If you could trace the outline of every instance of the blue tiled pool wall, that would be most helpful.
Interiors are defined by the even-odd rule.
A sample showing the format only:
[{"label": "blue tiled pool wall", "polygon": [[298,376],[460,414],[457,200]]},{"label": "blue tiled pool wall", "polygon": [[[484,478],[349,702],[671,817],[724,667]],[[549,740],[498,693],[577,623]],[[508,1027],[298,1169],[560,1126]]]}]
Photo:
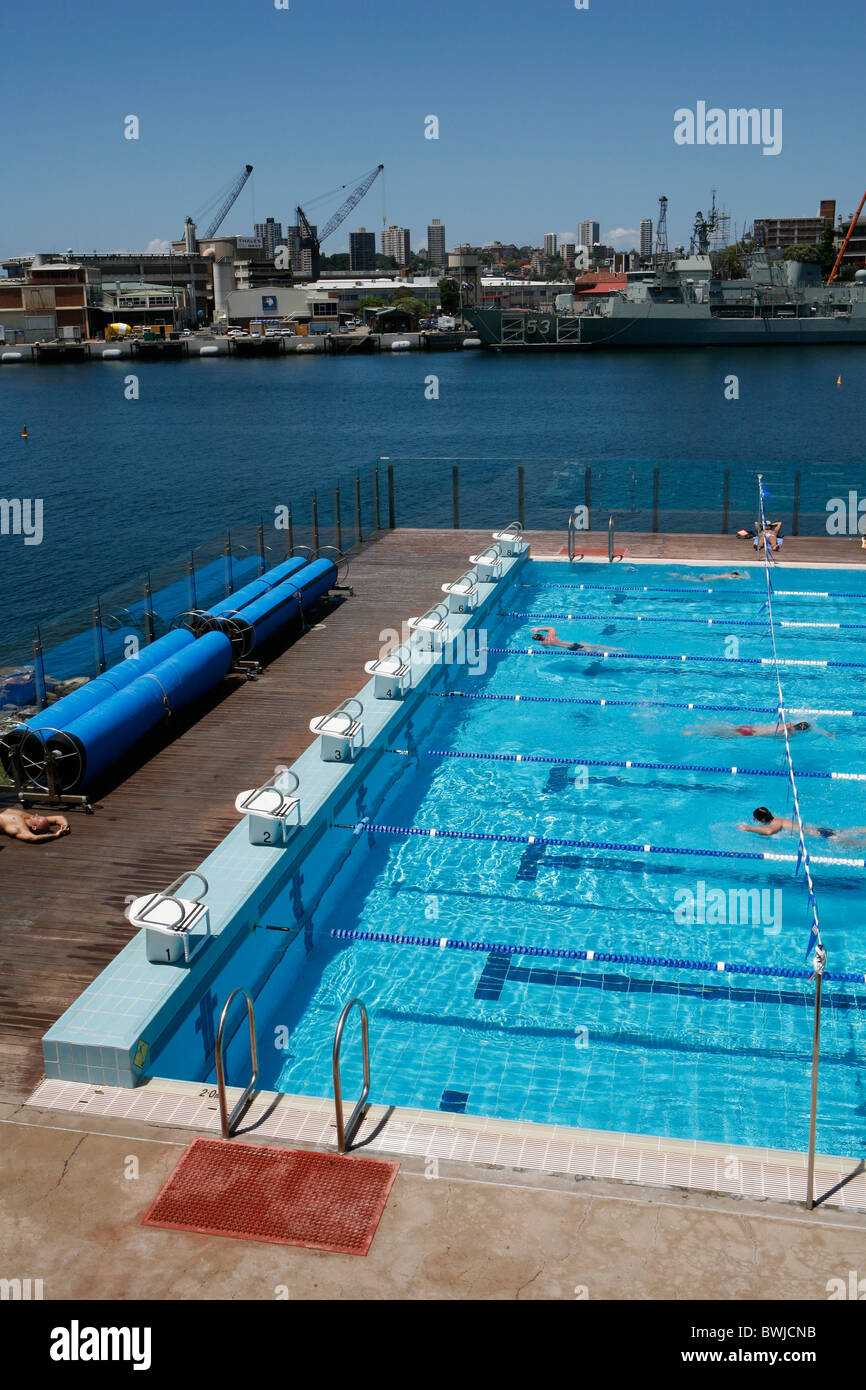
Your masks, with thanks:
[{"label": "blue tiled pool wall", "polygon": [[[147,1074],[205,1080],[214,1073],[214,1044],[220,1011],[231,988],[240,984],[253,996],[258,1021],[267,1017],[270,1005],[269,982],[278,975],[279,995],[300,976],[312,948],[316,923],[329,917],[346,897],[361,860],[367,853],[367,836],[323,825],[301,855],[294,854],[277,881],[262,896],[248,932],[241,935],[229,959],[223,959],[183,1009],[183,1017],[172,1019],[151,1050]],[[354,825],[377,814],[404,770],[402,761],[377,753],[376,761],[365,771],[363,780],[329,808],[329,821]],[[249,1066],[248,1033],[243,1002],[238,1000],[226,1025],[224,1048],[228,1084],[245,1084],[244,1070]],[[438,700],[425,699],[417,708],[404,710],[403,718],[388,729],[388,744],[414,744],[426,734],[438,712]],[[213,976],[232,979],[215,990]],[[434,676],[442,684],[448,668],[442,667]],[[260,1039],[260,1046],[268,1046],[268,1039]]]},{"label": "blue tiled pool wall", "polygon": [[[301,781],[302,824],[286,849],[251,845],[245,818],[199,867],[210,884],[204,900],[210,911],[211,939],[187,966],[156,965],[146,960],[144,931],[139,931],[42,1038],[46,1075],[98,1084],[133,1086],[154,1072],[155,1060],[168,1056],[169,1042],[186,1014],[192,1022],[193,1034],[189,1042],[193,1049],[212,1037],[209,1019],[215,1005],[200,1006],[232,952],[261,936],[254,928],[264,921],[268,906],[298,872],[306,875],[307,902],[315,897],[314,883],[324,884],[333,872],[333,861],[324,854],[323,829],[342,812],[351,811],[352,796],[370,796],[381,752],[424,704],[431,687],[447,680],[454,669],[439,656],[428,662],[413,661],[412,687],[402,701],[374,700],[372,679],[359,693],[364,703],[366,745],[353,764],[323,762],[317,738],[292,766]],[[491,617],[528,558],[528,552],[504,563],[499,584],[479,584],[480,600],[474,613],[449,616],[449,639]],[[238,967],[255,959],[268,974],[267,960],[277,953],[249,945],[251,955],[239,959]],[[339,835],[329,844],[328,853],[346,853]],[[154,884],[130,884],[130,891],[148,891]],[[321,839],[321,849],[306,862],[308,851]],[[381,776],[387,780],[393,770],[382,761]]]}]

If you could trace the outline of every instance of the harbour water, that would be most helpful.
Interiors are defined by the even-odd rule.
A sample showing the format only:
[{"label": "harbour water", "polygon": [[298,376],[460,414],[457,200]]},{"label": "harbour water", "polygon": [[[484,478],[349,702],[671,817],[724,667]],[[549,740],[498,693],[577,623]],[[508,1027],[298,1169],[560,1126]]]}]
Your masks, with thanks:
[{"label": "harbour water", "polygon": [[[34,622],[91,601],[96,594],[182,554],[230,527],[263,521],[271,529],[276,508],[293,503],[304,516],[315,488],[330,518],[330,490],[341,481],[351,517],[351,479],[359,470],[367,481],[377,459],[460,459],[461,525],[512,520],[517,500],[497,460],[525,461],[527,525],[565,525],[570,506],[582,502],[584,467],[593,468],[593,503],[617,514],[617,527],[645,514],[653,466],[659,467],[659,506],[683,530],[687,507],[719,511],[724,468],[731,470],[731,529],[752,521],[755,470],[762,466],[778,486],[778,508],[789,507],[795,470],[802,473],[802,506],[814,531],[831,497],[857,491],[866,499],[866,347],[593,353],[509,358],[480,352],[347,358],[287,357],[260,361],[118,362],[0,369],[0,498],[42,500],[42,543],[26,545],[24,535],[0,534],[0,650],[27,643]],[[451,462],[398,462],[398,525],[452,525]],[[373,522],[365,480],[365,528]]]}]

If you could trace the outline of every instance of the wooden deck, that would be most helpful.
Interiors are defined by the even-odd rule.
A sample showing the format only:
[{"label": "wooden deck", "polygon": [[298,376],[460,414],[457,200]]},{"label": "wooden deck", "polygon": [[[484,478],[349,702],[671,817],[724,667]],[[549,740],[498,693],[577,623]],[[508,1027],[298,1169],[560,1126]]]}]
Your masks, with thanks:
[{"label": "wooden deck", "polygon": [[[18,1101],[30,1093],[42,1074],[41,1036],[133,934],[122,913],[126,898],[167,885],[184,870],[194,868],[236,823],[235,793],[265,779],[279,762],[289,763],[310,743],[309,721],[356,692],[365,681],[364,663],[380,651],[380,633],[441,600],[440,584],[468,568],[468,556],[489,543],[489,532],[396,531],[366,545],[353,560],[348,578],[356,593],[333,607],[313,630],[271,660],[256,683],[227,682],[204,714],[191,727],[178,720],[169,743],[165,733],[146,747],[121,783],[97,801],[94,816],[70,812],[71,836],[41,847],[0,839],[0,1099]],[[615,550],[629,557],[690,559],[705,564],[744,563],[755,556],[751,546],[732,538],[620,534]],[[858,540],[789,539],[783,558],[813,564],[861,564],[866,558]],[[565,538],[562,532],[530,535],[536,556],[560,554]],[[586,533],[586,554],[607,555],[607,535]]]}]

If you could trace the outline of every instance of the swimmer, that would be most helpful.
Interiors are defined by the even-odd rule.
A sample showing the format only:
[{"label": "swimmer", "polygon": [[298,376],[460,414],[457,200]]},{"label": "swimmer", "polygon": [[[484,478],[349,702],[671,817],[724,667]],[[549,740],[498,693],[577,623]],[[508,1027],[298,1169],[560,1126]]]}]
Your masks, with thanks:
[{"label": "swimmer", "polygon": [[580,642],[566,642],[557,637],[555,627],[535,629],[532,634],[533,640],[550,647],[557,647],[565,650],[580,651],[591,653],[622,653],[624,649],[611,648],[599,645]]},{"label": "swimmer", "polygon": [[728,737],[772,737],[781,736],[783,728],[787,731],[789,738],[799,733],[810,731],[832,738],[836,736],[806,721],[788,721],[784,726],[780,724],[745,724],[741,725],[725,724],[710,726],[699,726],[685,730],[684,733],[692,735],[697,734],[705,736]]},{"label": "swimmer", "polygon": [[696,576],[684,575],[673,572],[669,572],[667,577],[672,578],[680,578],[689,582],[704,582],[733,579],[731,580],[750,578],[747,573],[740,571],[732,571],[713,574],[703,574]]},{"label": "swimmer", "polygon": [[41,842],[51,840],[70,833],[69,825],[65,818],[60,816],[44,816],[27,813],[20,808],[14,807],[0,811],[0,831],[13,838],[28,842]]},{"label": "swimmer", "polygon": [[[740,830],[765,836],[773,836],[782,832],[796,832],[795,822],[789,817],[776,817],[767,807],[757,807],[753,813],[753,819],[759,823],[755,825],[743,823],[738,826]],[[866,827],[854,827],[838,831],[828,827],[803,826],[804,834],[826,840],[834,839],[842,843],[857,843],[866,839]]]}]

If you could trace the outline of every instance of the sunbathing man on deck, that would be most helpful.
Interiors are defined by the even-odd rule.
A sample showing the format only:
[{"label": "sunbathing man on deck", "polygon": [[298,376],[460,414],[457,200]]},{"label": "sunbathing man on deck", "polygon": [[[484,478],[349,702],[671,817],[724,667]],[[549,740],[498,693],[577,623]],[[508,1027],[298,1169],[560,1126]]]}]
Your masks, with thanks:
[{"label": "sunbathing man on deck", "polygon": [[[758,825],[741,824],[737,827],[741,830],[766,836],[773,836],[781,832],[796,832],[797,828],[794,821],[789,817],[776,817],[767,807],[758,807],[752,814]],[[826,827],[803,826],[804,835],[817,837],[825,840],[834,839],[842,843],[859,843],[866,840],[866,827],[853,827],[839,831]]]},{"label": "sunbathing man on deck", "polygon": [[61,816],[43,816],[26,812],[16,806],[0,811],[0,831],[13,838],[28,842],[44,842],[70,833],[70,828],[65,818]]},{"label": "sunbathing man on deck", "polygon": [[532,634],[533,640],[550,647],[557,647],[565,650],[580,651],[591,653],[621,653],[624,649],[613,648],[581,642],[566,642],[557,637],[555,627],[534,629]]}]

